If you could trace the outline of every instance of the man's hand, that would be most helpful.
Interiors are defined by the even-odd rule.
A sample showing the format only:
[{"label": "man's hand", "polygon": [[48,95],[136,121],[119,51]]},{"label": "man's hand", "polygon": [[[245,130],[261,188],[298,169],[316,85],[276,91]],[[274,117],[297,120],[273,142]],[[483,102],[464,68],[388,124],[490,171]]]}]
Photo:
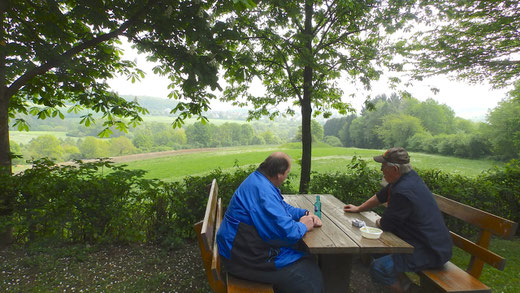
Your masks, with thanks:
[{"label": "man's hand", "polygon": [[314,227],[320,227],[322,226],[322,222],[320,218],[319,217],[315,215],[311,215],[312,218],[314,223]]},{"label": "man's hand", "polygon": [[299,221],[304,224],[307,228],[307,232],[312,230],[314,226],[314,221],[311,215],[308,215],[301,217]]},{"label": "man's hand", "polygon": [[355,213],[360,212],[359,209],[359,207],[351,204],[348,204],[344,206],[344,211],[347,212]]},{"label": "man's hand", "polygon": [[307,229],[307,231],[311,231],[314,227],[320,227],[322,226],[322,222],[320,218],[318,216],[314,215],[308,215],[300,218],[300,222],[304,223],[306,225]]}]

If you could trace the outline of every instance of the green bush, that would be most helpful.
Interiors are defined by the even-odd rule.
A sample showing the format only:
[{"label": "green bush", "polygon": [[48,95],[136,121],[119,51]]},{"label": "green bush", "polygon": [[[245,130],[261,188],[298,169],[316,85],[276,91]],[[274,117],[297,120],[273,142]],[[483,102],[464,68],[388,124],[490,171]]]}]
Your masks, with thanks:
[{"label": "green bush", "polygon": [[349,164],[345,167],[345,172],[325,173],[313,173],[309,187],[310,193],[332,194],[345,203],[350,203],[358,205],[364,202],[368,197],[373,195],[378,190],[382,187],[380,184],[382,177],[381,173],[377,170],[372,169],[367,166],[367,162],[354,156]]},{"label": "green bush", "polygon": [[[166,182],[142,179],[145,171],[128,169],[103,160],[87,163],[78,161],[76,166],[56,166],[52,161],[42,159],[34,162],[33,168],[12,176],[0,175],[0,183],[3,187],[0,191],[0,230],[11,227],[17,243],[30,243],[48,241],[55,243],[70,243],[77,242],[100,243],[143,242],[159,243],[168,247],[175,247],[194,235],[193,225],[203,219],[209,190],[212,180],[216,178],[225,209],[236,188],[256,167],[242,168],[238,167],[229,173],[217,169],[204,176],[188,176],[180,182]],[[433,192],[516,222],[520,222],[520,161],[512,160],[502,169],[496,168],[483,173],[478,179],[448,174],[438,170],[416,170]],[[367,167],[367,161],[354,157],[343,172],[329,173],[313,173],[309,187],[311,193],[332,194],[345,203],[361,204],[381,188],[381,171]],[[474,233],[467,225],[450,219],[447,223],[451,230],[464,235]],[[297,176],[292,174],[281,187],[282,193],[298,193],[294,188]]]},{"label": "green bush", "polygon": [[[20,243],[40,242],[44,241],[61,242],[115,243],[126,242],[147,242],[159,243],[171,247],[181,244],[183,240],[194,236],[193,224],[202,219],[204,215],[209,188],[214,177],[219,185],[219,194],[223,199],[224,207],[228,203],[234,191],[249,174],[254,171],[254,166],[246,169],[238,168],[232,173],[225,173],[218,169],[214,170],[205,176],[195,177],[188,176],[181,182],[165,182],[141,179],[146,171],[138,170],[129,170],[104,160],[88,163],[78,161],[76,166],[57,166],[51,160],[43,159],[34,162],[33,167],[17,175],[0,177],[0,181],[6,188],[2,190],[1,199],[13,198],[13,202],[0,202],[1,206],[5,211],[12,209],[12,216],[2,218],[2,225],[13,227],[16,240]],[[286,191],[290,191],[289,180],[282,188]]]},{"label": "green bush", "polygon": [[335,136],[325,136],[323,142],[331,146],[336,147],[341,147],[342,145],[342,144],[339,138]]},{"label": "green bush", "polygon": [[[495,168],[482,173],[482,175],[476,178],[471,178],[454,174],[448,174],[439,170],[418,170],[418,172],[430,189],[435,193],[485,211],[508,219],[518,223],[520,220],[520,164],[518,160],[512,160],[503,168]],[[474,231],[459,221],[450,219],[448,225],[453,231],[463,234],[470,234]]]},{"label": "green bush", "polygon": [[16,184],[14,210],[12,224],[19,242],[28,242],[44,240],[50,240],[62,242],[126,242],[143,240],[145,236],[141,228],[146,221],[143,206],[145,200],[143,191],[152,186],[150,180],[141,179],[145,172],[141,170],[128,170],[103,160],[89,163],[83,163],[79,162],[78,166],[56,166],[53,162],[46,159],[34,161],[32,168],[11,177]]}]

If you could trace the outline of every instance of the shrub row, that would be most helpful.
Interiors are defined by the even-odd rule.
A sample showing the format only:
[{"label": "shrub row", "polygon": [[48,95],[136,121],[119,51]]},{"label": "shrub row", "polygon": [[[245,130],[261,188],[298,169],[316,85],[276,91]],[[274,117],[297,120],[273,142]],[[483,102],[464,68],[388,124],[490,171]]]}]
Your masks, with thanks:
[{"label": "shrub row", "polygon": [[[425,170],[415,169],[425,182],[432,192],[516,222],[520,222],[520,161],[512,160],[503,168],[495,168],[484,172],[476,178],[472,178],[454,174],[449,174],[440,170],[432,169]],[[310,189],[311,193],[331,193],[344,202],[359,205],[381,188],[380,184],[382,177],[381,172],[369,168],[365,162],[354,157],[349,165],[345,168],[345,172],[341,172],[322,174],[314,174],[311,180]],[[447,224],[452,231],[464,235],[475,233],[470,227],[459,220],[447,217]],[[382,207],[375,211],[381,213]]]},{"label": "shrub row", "polygon": [[420,132],[409,138],[406,143],[406,148],[413,151],[422,152],[467,158],[481,158],[490,156],[493,153],[491,144],[488,139],[477,133],[467,134],[469,133],[446,134],[442,134],[434,136],[425,132]]},{"label": "shrub row", "polygon": [[[223,198],[224,206],[228,203],[234,191],[254,168],[237,168],[230,174],[217,169],[204,176],[185,177],[181,182],[167,182],[143,179],[144,170],[130,170],[103,160],[86,163],[80,162],[75,166],[58,166],[47,160],[34,161],[33,168],[12,176],[0,176],[0,183],[4,188],[0,192],[1,208],[11,210],[11,216],[0,217],[0,229],[10,226],[18,243],[46,241],[65,243],[75,242],[106,243],[151,242],[173,247],[194,236],[193,224],[203,218],[209,186],[213,178],[218,179],[219,193]],[[512,161],[503,169],[493,169],[474,179],[445,173],[437,170],[417,170],[434,192],[517,222],[520,220],[520,162]],[[368,167],[366,162],[355,157],[343,172],[326,174],[313,173],[310,187],[310,193],[330,193],[347,203],[360,204],[379,189],[381,177],[380,171]],[[297,177],[293,174],[281,188],[283,193],[296,193],[291,182]],[[467,235],[465,226],[449,222],[450,229]]]}]

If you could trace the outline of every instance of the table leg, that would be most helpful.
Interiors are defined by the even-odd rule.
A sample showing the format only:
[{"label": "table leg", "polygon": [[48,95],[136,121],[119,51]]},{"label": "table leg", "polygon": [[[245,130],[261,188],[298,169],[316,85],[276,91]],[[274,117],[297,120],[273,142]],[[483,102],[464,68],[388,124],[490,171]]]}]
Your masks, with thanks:
[{"label": "table leg", "polygon": [[347,293],[349,289],[350,276],[352,264],[352,254],[320,254],[319,257],[319,264],[323,275],[325,290],[326,293],[337,293],[335,292]]}]

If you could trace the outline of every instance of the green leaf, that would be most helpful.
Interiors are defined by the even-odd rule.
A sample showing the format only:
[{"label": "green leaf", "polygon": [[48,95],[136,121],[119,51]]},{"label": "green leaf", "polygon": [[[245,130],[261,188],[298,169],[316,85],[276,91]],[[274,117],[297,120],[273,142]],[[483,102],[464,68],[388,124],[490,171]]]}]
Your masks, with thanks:
[{"label": "green leaf", "polygon": [[113,134],[112,129],[111,131],[109,127],[107,127],[103,129],[98,135],[98,137],[102,138],[106,138],[110,137],[111,134]]}]

